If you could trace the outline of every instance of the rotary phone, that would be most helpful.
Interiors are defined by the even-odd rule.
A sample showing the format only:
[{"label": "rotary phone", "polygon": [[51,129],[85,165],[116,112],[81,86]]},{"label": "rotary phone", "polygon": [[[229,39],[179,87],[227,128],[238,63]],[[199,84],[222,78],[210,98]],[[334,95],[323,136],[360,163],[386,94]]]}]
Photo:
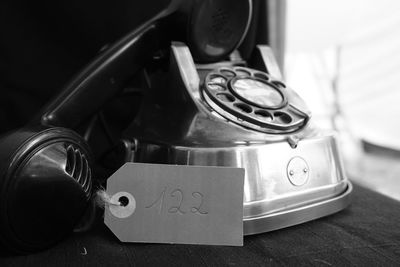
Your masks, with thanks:
[{"label": "rotary phone", "polygon": [[266,46],[257,46],[249,60],[243,60],[235,50],[244,38],[249,27],[252,10],[251,0],[234,1],[194,1],[172,1],[149,20],[110,46],[85,68],[22,129],[5,134],[0,140],[1,177],[0,188],[0,242],[13,250],[25,252],[43,249],[59,241],[73,229],[90,207],[94,176],[92,148],[85,137],[73,131],[83,122],[89,119],[117,94],[136,73],[145,70],[140,111],[121,135],[121,148],[112,152],[122,158],[119,165],[127,161],[192,165],[241,167],[246,169],[244,195],[244,234],[260,233],[300,223],[336,212],[347,206],[351,185],[344,176],[334,136],[322,134],[310,121],[311,115],[302,99],[281,80],[280,73],[270,48]]},{"label": "rotary phone", "polygon": [[172,43],[168,71],[164,74],[156,74],[151,81],[152,86],[146,90],[141,111],[125,132],[125,161],[184,165],[236,167],[245,169],[244,196],[244,234],[248,235],[270,231],[297,224],[331,214],[345,208],[349,203],[349,196],[352,187],[343,172],[340,156],[334,135],[320,131],[311,121],[311,114],[302,99],[280,79],[280,75],[270,47],[264,46],[256,47],[252,59],[247,62],[233,60],[209,64],[196,64],[191,55],[189,47],[182,43]]}]

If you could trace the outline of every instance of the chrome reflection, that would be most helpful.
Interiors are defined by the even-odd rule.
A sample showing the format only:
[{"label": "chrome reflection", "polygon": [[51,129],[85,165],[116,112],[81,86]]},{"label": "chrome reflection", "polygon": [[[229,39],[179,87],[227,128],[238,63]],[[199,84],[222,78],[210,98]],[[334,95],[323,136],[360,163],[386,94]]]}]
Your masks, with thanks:
[{"label": "chrome reflection", "polygon": [[246,78],[236,79],[232,84],[232,89],[240,96],[244,99],[259,106],[264,107],[276,107],[282,105],[284,100],[281,94],[277,89],[270,86],[263,82],[254,79]]}]

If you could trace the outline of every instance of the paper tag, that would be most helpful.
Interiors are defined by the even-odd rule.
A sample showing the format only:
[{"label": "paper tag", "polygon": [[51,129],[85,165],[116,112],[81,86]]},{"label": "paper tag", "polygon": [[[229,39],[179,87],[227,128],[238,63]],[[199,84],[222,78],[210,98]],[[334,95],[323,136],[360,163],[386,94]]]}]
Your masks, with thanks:
[{"label": "paper tag", "polygon": [[243,246],[243,199],[244,169],[223,167],[209,167],[155,164],[133,163],[126,163],[107,180],[107,194],[111,196],[111,202],[116,203],[120,202],[125,206],[112,205],[106,206],[104,219],[105,223],[122,242],[172,243]]}]

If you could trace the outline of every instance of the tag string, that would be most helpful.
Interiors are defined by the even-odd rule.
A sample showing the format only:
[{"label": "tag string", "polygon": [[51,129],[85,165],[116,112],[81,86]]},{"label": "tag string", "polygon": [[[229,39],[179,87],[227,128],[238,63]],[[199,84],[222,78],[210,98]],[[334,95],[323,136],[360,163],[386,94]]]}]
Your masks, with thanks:
[{"label": "tag string", "polygon": [[103,207],[107,205],[116,206],[123,206],[123,204],[119,201],[112,200],[111,196],[107,194],[107,192],[103,189],[99,189],[96,193],[96,201],[98,205],[98,206]]}]

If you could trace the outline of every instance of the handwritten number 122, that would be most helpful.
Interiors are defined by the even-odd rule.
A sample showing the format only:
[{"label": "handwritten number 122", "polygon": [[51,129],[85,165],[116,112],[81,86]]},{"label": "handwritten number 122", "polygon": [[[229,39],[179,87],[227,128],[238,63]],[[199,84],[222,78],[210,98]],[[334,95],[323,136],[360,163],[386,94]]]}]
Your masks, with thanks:
[{"label": "handwritten number 122", "polygon": [[[178,201],[177,205],[168,205],[169,209],[168,208],[168,213],[173,213],[186,214],[188,211],[183,210],[182,205],[185,199],[184,196],[184,192],[180,189],[175,189],[170,192],[169,197],[174,198]],[[202,206],[204,201],[204,197],[202,193],[198,192],[192,192],[192,198],[200,200],[198,205],[196,206],[191,207],[190,211],[191,213],[195,213],[203,215],[209,213],[206,211],[202,210]],[[165,207],[167,186],[164,189],[156,200],[149,205],[144,208],[151,208],[159,206],[158,207],[159,213],[161,213]]]}]

